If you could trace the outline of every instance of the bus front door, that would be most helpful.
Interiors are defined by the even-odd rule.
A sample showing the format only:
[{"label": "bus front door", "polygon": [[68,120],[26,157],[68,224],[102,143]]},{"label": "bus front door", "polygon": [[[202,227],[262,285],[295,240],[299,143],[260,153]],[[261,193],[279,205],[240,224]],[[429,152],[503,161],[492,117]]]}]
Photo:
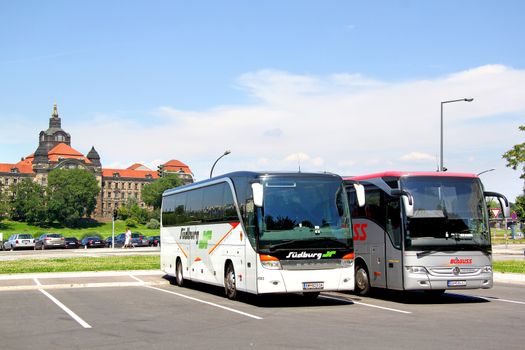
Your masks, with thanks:
[{"label": "bus front door", "polygon": [[402,228],[402,222],[400,208],[400,199],[395,197],[385,196],[386,218],[385,253],[386,261],[385,261],[387,273],[387,288],[398,290],[403,290],[403,265],[401,244],[402,238],[401,230]]}]

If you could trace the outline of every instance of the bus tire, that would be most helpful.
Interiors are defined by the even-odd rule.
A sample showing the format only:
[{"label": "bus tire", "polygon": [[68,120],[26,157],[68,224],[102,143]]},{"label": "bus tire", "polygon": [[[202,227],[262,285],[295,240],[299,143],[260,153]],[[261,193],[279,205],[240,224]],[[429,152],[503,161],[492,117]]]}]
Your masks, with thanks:
[{"label": "bus tire", "polygon": [[364,266],[360,265],[356,265],[355,278],[355,293],[362,296],[368,295],[370,291],[370,282],[369,275],[367,270]]},{"label": "bus tire", "polygon": [[176,273],[175,275],[176,285],[180,287],[183,287],[184,283],[183,271],[182,264],[180,259],[177,259],[176,266]]},{"label": "bus tire", "polygon": [[235,300],[237,295],[236,285],[235,272],[233,265],[230,261],[228,264],[227,262],[226,270],[224,278],[225,293],[228,299]]}]

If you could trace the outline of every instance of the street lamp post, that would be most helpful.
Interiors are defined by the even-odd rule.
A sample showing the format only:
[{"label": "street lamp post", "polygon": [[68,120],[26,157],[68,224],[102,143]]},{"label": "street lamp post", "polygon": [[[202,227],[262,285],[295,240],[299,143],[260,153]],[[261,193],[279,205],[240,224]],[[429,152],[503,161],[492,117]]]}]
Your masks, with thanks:
[{"label": "street lamp post", "polygon": [[462,101],[467,102],[472,102],[474,98],[464,98],[462,99],[450,100],[441,102],[441,123],[440,144],[440,164],[439,171],[442,172],[444,171],[443,160],[443,105],[447,103],[460,102]]},{"label": "street lamp post", "polygon": [[479,173],[477,173],[477,176],[479,176],[485,173],[490,172],[496,170],[493,168],[489,169],[483,171]]},{"label": "street lamp post", "polygon": [[230,150],[226,150],[214,163],[211,169],[210,174],[210,178],[212,178],[213,171],[215,166],[220,159],[227,155],[231,153],[231,151]]}]

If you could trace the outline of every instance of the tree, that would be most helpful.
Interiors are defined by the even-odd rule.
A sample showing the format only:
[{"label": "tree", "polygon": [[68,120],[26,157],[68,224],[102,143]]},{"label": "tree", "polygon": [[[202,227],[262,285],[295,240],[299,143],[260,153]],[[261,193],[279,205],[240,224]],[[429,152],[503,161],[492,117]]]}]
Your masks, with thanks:
[{"label": "tree", "polygon": [[0,187],[0,221],[1,221],[7,218],[9,211],[9,206],[8,202],[7,195],[2,192]]},{"label": "tree", "polygon": [[516,199],[516,201],[513,209],[516,213],[520,221],[525,221],[525,193],[524,195],[518,196]]},{"label": "tree", "polygon": [[156,209],[161,208],[162,196],[163,192],[168,189],[176,187],[181,186],[183,183],[179,176],[175,174],[171,174],[167,173],[161,178],[156,179],[155,181],[147,185],[145,185],[142,191],[142,198],[145,203],[150,206]]},{"label": "tree", "polygon": [[[525,142],[515,145],[512,149],[503,154],[502,157],[507,160],[506,166],[511,168],[515,170],[521,165],[521,169],[522,173],[520,178],[525,179]],[[520,131],[525,131],[525,125],[519,127]]]},{"label": "tree", "polygon": [[[522,173],[520,177],[521,179],[525,179],[525,142],[515,145],[512,149],[503,154],[502,157],[507,160],[506,166],[516,170],[517,170],[520,165]],[[521,220],[525,219],[525,190],[524,194],[516,198],[515,209],[517,213]],[[519,127],[520,131],[525,131],[525,125]]]},{"label": "tree", "polygon": [[118,218],[122,220],[133,219],[138,223],[145,224],[149,218],[149,214],[148,210],[140,207],[136,198],[129,198],[125,204],[118,209]]},{"label": "tree", "polygon": [[23,221],[31,224],[40,225],[44,224],[47,219],[47,212],[45,191],[43,187],[30,179],[25,179],[11,186],[12,197],[11,202],[11,211],[10,209],[11,218],[16,221]]},{"label": "tree", "polygon": [[48,197],[48,201],[49,219],[58,222],[67,226],[76,226],[81,218],[89,217],[93,212],[96,206],[97,200],[96,198],[100,191],[98,184],[93,174],[87,170],[79,169],[55,169],[50,172],[48,176],[48,185],[47,189]]}]

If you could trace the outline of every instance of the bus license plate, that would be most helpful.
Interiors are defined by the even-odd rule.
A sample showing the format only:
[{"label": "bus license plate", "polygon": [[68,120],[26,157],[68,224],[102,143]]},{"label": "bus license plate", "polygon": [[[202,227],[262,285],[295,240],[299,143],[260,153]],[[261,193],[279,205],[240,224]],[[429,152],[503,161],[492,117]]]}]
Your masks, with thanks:
[{"label": "bus license plate", "polygon": [[303,290],[321,289],[325,288],[324,287],[324,282],[303,282]]},{"label": "bus license plate", "polygon": [[447,286],[450,287],[463,287],[467,285],[466,280],[450,280],[448,281],[447,282]]}]

